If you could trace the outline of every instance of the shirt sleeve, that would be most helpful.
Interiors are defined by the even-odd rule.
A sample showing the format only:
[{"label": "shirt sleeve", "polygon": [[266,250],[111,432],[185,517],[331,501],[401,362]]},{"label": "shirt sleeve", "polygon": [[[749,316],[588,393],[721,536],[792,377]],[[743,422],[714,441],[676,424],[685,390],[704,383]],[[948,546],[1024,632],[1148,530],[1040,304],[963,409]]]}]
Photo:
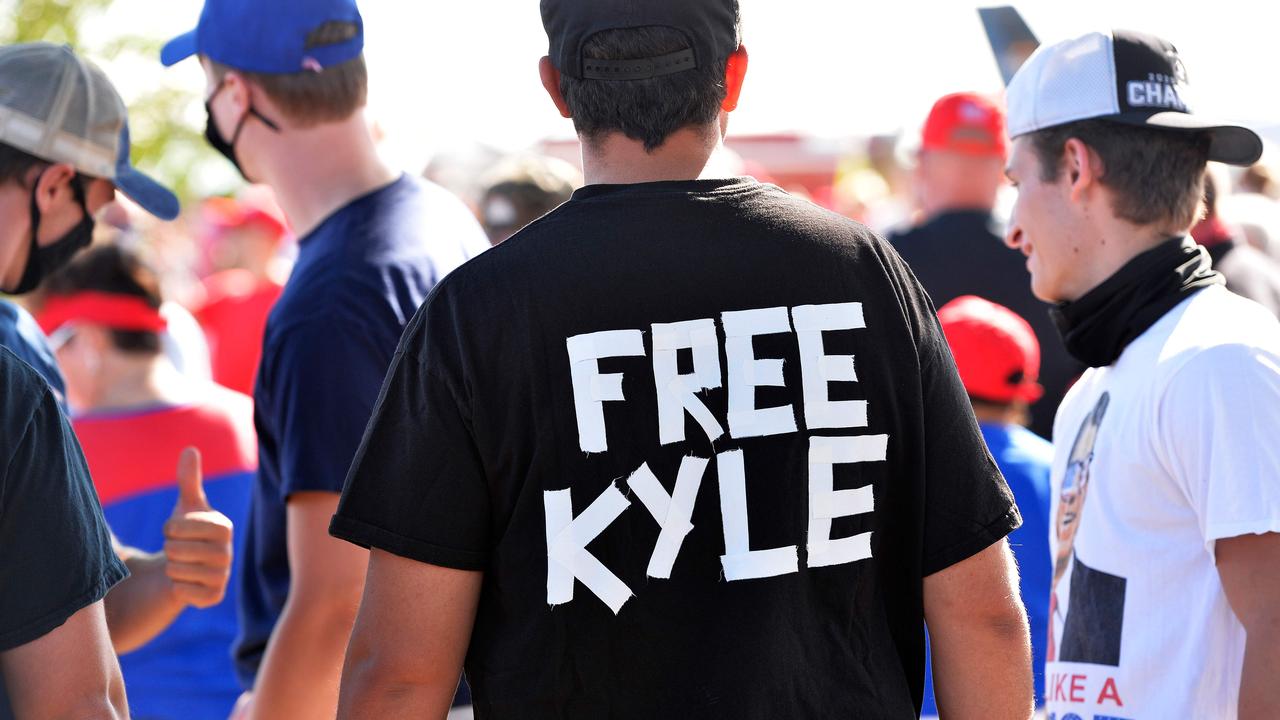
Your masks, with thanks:
[{"label": "shirt sleeve", "polygon": [[0,574],[0,652],[26,644],[59,627],[77,611],[103,598],[109,589],[129,574],[115,553],[81,449],[51,392],[46,389],[25,425],[15,423],[4,431],[22,433],[0,481]]},{"label": "shirt sleeve", "polygon": [[1163,394],[1157,417],[1160,452],[1195,510],[1206,547],[1212,552],[1216,540],[1246,535],[1280,531],[1280,445],[1276,434],[1280,424],[1280,354],[1244,345],[1222,345],[1201,352],[1178,371]]},{"label": "shirt sleeve", "polygon": [[38,372],[54,391],[60,404],[66,393],[63,379],[43,332],[32,316],[25,310],[12,302],[0,299],[0,345],[8,349]]},{"label": "shirt sleeve", "polygon": [[422,312],[402,342],[353,465],[330,531],[336,537],[425,563],[464,570],[483,570],[489,555],[490,502],[485,474],[463,402],[459,402],[458,385],[444,380],[448,372],[437,358],[441,353],[422,351],[424,344],[436,348],[455,339],[450,333],[431,333],[419,322]]},{"label": "shirt sleeve", "polygon": [[346,475],[372,412],[389,365],[396,338],[387,339],[385,349],[363,329],[347,327],[348,321],[313,321],[290,329],[277,345],[268,393],[277,438],[282,498],[305,491],[341,492]]},{"label": "shirt sleeve", "polygon": [[1014,497],[984,441],[931,301],[921,286],[895,253],[889,252],[886,260],[891,277],[895,278],[906,318],[915,338],[921,376],[921,396],[923,419],[924,495],[924,527],[922,571],[926,577],[981,552],[1019,527],[1022,522]]}]

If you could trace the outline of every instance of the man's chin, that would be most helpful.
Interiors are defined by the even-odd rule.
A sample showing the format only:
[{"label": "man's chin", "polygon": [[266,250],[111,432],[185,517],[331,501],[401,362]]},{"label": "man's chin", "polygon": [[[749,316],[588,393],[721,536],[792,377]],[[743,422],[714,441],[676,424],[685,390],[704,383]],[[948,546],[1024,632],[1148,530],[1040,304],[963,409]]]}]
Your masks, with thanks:
[{"label": "man's chin", "polygon": [[1057,302],[1048,291],[1039,288],[1033,278],[1032,287],[1031,285],[1032,294],[1039,300],[1043,302],[1053,304]]},{"label": "man's chin", "polygon": [[1038,282],[1037,277],[1033,271],[1031,282],[1031,290],[1033,295],[1042,302],[1050,304],[1057,304],[1063,302],[1060,291],[1045,282]]}]

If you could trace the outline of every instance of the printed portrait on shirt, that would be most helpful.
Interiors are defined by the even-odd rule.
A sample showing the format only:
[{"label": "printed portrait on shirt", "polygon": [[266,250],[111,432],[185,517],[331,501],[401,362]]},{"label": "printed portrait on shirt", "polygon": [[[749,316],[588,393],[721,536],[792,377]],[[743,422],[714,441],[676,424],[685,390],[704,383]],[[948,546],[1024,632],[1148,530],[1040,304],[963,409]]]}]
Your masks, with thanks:
[{"label": "printed portrait on shirt", "polygon": [[1073,444],[1061,486],[1054,526],[1058,542],[1051,593],[1052,618],[1047,656],[1048,661],[1074,662],[1118,666],[1119,661],[1126,579],[1090,567],[1081,561],[1075,550],[1075,540],[1079,532],[1092,475],[1092,463],[1097,436],[1110,400],[1109,393],[1103,393],[1094,408],[1084,419]]}]

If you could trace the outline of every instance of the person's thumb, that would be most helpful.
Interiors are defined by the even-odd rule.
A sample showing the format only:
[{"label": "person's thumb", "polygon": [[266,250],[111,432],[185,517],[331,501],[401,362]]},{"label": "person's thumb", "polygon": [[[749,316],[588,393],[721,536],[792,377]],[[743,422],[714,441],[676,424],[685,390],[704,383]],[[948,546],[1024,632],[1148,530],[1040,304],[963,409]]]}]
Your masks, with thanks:
[{"label": "person's thumb", "polygon": [[180,454],[177,471],[178,501],[175,510],[175,514],[208,510],[212,509],[205,494],[202,482],[201,457],[197,447],[187,447]]}]

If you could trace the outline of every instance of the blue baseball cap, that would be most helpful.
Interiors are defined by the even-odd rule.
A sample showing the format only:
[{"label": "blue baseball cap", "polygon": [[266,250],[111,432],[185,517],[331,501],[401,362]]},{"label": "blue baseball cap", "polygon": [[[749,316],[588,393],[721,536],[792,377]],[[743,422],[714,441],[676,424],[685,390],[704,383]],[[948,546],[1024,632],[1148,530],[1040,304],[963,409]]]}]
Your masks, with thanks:
[{"label": "blue baseball cap", "polygon": [[130,163],[130,132],[127,119],[120,133],[120,144],[113,182],[119,190],[149,213],[163,220],[175,220],[180,213],[180,204],[173,192],[152,178],[133,167]]},{"label": "blue baseball cap", "polygon": [[266,74],[291,74],[311,70],[316,71],[355,59],[363,51],[363,23],[355,0],[206,0],[196,28],[169,41],[161,50],[161,61],[167,67],[193,55],[203,55],[223,65],[240,70]]}]

